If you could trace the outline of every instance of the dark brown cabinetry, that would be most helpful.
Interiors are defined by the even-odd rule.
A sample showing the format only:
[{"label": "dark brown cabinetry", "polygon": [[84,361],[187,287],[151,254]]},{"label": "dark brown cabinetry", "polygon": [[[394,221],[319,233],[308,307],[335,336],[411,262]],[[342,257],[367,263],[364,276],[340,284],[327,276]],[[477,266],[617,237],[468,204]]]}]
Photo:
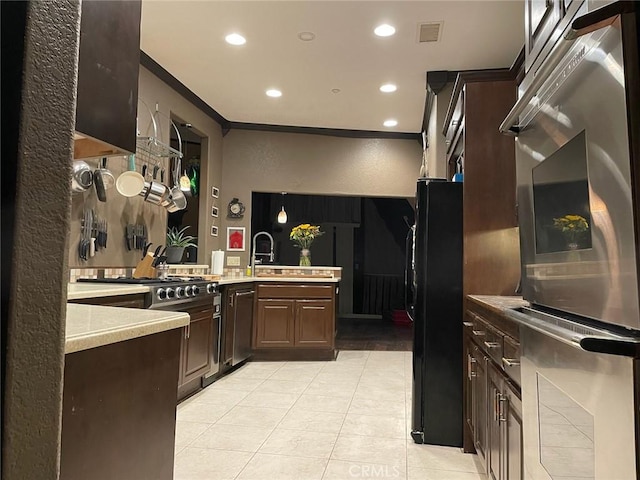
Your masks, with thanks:
[{"label": "dark brown cabinetry", "polygon": [[180,329],[166,331],[65,355],[60,468],[60,480],[85,480],[142,479],[169,480],[173,478],[175,441],[176,409],[175,391],[178,377]]},{"label": "dark brown cabinetry", "polygon": [[225,367],[230,367],[239,363],[248,358],[251,354],[251,346],[254,300],[254,291],[253,284],[243,284],[241,285],[224,287],[222,292],[223,302],[223,320],[224,328],[221,357],[221,362]]},{"label": "dark brown cabinetry", "polygon": [[[334,348],[336,291],[335,285],[287,284],[282,285],[262,284],[257,286],[258,297],[256,303],[253,343],[254,350],[283,350],[300,352],[325,351],[331,356]],[[292,358],[284,353],[280,358]]]},{"label": "dark brown cabinetry", "polygon": [[499,126],[516,101],[516,89],[515,72],[508,69],[462,72],[458,74],[443,127],[443,133],[448,143],[446,156],[448,164],[448,179],[456,172],[464,172],[463,193],[463,266],[463,294],[512,295],[520,278],[519,238],[517,229],[516,206],[515,145],[513,138],[500,134]]},{"label": "dark brown cabinetry", "polygon": [[293,347],[295,342],[294,335],[295,300],[258,299],[258,306],[254,348],[284,348]]},{"label": "dark brown cabinetry", "polygon": [[213,304],[201,306],[183,310],[190,315],[190,323],[183,330],[181,349],[181,356],[178,393],[178,398],[181,399],[201,388],[201,377],[210,371],[212,364],[214,342],[218,343],[213,334],[218,331],[214,323]]},{"label": "dark brown cabinetry", "polygon": [[465,438],[465,451],[476,451],[491,480],[521,480],[523,471],[522,460],[522,416],[519,383],[519,348],[517,327],[507,319],[493,312],[485,311],[469,300],[465,318],[465,332],[464,337],[466,361],[465,394],[465,412],[466,428],[469,433]]},{"label": "dark brown cabinetry", "polygon": [[76,123],[75,130],[85,138],[75,140],[75,158],[126,152],[136,152],[136,126],[139,70],[140,66],[140,35],[141,1],[120,1],[86,0],[82,2],[77,94]]},{"label": "dark brown cabinetry", "polygon": [[334,330],[333,320],[334,316],[333,300],[296,300],[295,309],[295,326],[294,345],[305,347],[317,347],[326,348],[332,345]]}]

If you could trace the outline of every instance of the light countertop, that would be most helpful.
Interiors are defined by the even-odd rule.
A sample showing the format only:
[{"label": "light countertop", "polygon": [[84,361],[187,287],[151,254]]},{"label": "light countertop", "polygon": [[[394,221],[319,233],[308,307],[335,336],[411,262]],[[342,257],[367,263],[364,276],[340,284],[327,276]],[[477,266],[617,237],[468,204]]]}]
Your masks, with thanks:
[{"label": "light countertop", "polygon": [[235,278],[226,278],[224,277],[218,281],[219,285],[225,285],[254,282],[260,282],[264,283],[268,282],[273,283],[336,283],[340,282],[340,278],[322,277],[317,277],[295,276],[291,277],[274,275],[275,276],[263,277],[252,276]]},{"label": "light countertop", "polygon": [[69,283],[67,299],[72,300],[90,298],[114,296],[144,293],[148,293],[150,290],[149,286],[137,284],[124,284],[102,283]]},{"label": "light countertop", "polygon": [[468,295],[469,299],[480,305],[488,308],[492,310],[496,313],[501,314],[507,309],[517,308],[530,305],[529,303],[520,296],[503,296],[481,295]]},{"label": "light countertop", "polygon": [[[150,289],[149,285],[130,284],[96,283],[69,283],[67,299],[72,300],[114,296],[145,293],[149,293]],[[336,283],[340,282],[340,278],[320,277],[292,276],[291,277],[274,275],[267,277],[257,277],[253,276],[236,278],[224,277],[218,281],[220,286],[254,282],[293,283]]]},{"label": "light countertop", "polygon": [[182,327],[189,323],[190,318],[188,313],[100,306],[68,303],[67,308],[65,353],[71,353],[111,344]]}]

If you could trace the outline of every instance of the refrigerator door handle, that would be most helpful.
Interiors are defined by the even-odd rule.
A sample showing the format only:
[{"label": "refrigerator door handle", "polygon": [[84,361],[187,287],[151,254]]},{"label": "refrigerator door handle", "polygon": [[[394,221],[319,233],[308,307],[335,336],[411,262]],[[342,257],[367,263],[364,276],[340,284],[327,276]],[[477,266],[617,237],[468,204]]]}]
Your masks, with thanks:
[{"label": "refrigerator door handle", "polygon": [[414,262],[415,234],[415,224],[408,231],[406,239],[406,258],[405,265],[404,288],[405,288],[404,295],[405,310],[411,321],[415,323],[414,315],[415,299],[413,294]]}]

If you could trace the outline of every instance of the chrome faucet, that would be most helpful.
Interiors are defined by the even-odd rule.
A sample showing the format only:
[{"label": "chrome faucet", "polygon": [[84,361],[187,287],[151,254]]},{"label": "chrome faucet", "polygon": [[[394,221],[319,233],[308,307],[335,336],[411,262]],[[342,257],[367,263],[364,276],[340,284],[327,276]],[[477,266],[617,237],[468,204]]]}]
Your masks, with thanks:
[{"label": "chrome faucet", "polygon": [[[274,262],[274,240],[271,234],[265,231],[257,232],[253,237],[252,244],[251,270],[251,274],[255,276],[255,264],[257,255],[268,255],[270,262]],[[270,242],[270,253],[256,253],[256,239],[261,235],[265,235],[269,238]]]}]

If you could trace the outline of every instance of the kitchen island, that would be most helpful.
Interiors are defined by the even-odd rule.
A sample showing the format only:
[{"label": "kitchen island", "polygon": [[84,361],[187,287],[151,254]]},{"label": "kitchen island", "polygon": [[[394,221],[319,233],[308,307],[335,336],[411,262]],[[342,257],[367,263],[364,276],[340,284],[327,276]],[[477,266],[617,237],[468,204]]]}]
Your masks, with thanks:
[{"label": "kitchen island", "polygon": [[[154,479],[173,479],[176,398],[182,326],[189,324],[189,315],[184,313],[76,304],[68,303],[67,310],[60,475],[61,480]],[[110,290],[111,294],[122,295],[122,291]]]}]

